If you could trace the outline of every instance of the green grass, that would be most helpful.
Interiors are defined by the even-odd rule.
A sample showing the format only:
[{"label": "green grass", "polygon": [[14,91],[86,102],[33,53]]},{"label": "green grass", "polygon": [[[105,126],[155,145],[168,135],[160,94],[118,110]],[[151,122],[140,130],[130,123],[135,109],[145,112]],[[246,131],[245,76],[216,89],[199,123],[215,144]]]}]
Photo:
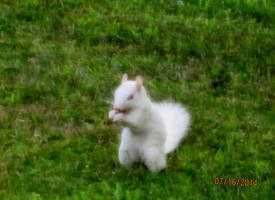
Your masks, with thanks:
[{"label": "green grass", "polygon": [[[0,199],[29,199],[33,200],[46,199],[234,199],[272,199],[275,195],[275,80],[274,76],[275,34],[275,3],[271,0],[200,0],[170,1],[158,0],[89,0],[1,0],[0,5]],[[151,174],[141,163],[128,170],[119,164],[117,157],[120,127],[108,121],[107,114],[110,107],[107,101],[112,99],[112,92],[119,83],[122,73],[128,73],[131,78],[139,74],[145,78],[145,84],[152,98],[157,101],[171,99],[186,105],[192,116],[192,124],[189,135],[175,152],[168,156],[169,167],[161,173]],[[258,180],[258,186],[246,187],[213,184],[216,177],[246,178]]]}]

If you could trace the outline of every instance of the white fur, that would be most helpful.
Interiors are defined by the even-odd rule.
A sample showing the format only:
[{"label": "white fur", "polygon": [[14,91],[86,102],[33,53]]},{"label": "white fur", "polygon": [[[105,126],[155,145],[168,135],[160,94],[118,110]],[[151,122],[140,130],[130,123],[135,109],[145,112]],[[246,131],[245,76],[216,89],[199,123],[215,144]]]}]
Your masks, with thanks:
[{"label": "white fur", "polygon": [[[187,133],[190,122],[189,114],[182,105],[167,102],[161,103],[153,103],[149,98],[143,85],[138,91],[136,81],[131,81],[125,80],[125,75],[123,76],[121,85],[115,90],[114,109],[109,112],[109,118],[115,121],[121,122],[124,127],[121,136],[121,143],[119,149],[119,159],[120,163],[127,167],[137,161],[143,162],[152,172],[156,172],[166,168],[166,154],[172,152],[179,144],[182,139]],[[120,112],[116,109],[132,109],[129,113]],[[134,93],[134,98],[131,100],[127,100],[128,96]]]}]

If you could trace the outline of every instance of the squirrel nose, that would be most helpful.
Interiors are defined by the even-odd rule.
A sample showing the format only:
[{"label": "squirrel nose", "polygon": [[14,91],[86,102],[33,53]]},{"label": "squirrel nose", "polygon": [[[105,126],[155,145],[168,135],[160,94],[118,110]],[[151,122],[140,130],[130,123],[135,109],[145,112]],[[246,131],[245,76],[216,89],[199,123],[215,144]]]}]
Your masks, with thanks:
[{"label": "squirrel nose", "polygon": [[124,108],[118,104],[114,104],[113,107],[114,110],[120,110]]},{"label": "squirrel nose", "polygon": [[118,110],[123,108],[124,107],[119,104],[120,103],[115,103],[114,105],[113,103],[113,108],[114,110]]}]

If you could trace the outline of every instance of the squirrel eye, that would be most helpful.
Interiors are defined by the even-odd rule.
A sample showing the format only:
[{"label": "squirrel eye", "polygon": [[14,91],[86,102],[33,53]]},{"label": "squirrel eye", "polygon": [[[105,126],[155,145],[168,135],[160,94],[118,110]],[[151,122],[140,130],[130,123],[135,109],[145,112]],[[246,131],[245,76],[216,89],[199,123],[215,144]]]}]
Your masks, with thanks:
[{"label": "squirrel eye", "polygon": [[134,97],[134,95],[132,94],[128,96],[127,100],[132,100]]}]

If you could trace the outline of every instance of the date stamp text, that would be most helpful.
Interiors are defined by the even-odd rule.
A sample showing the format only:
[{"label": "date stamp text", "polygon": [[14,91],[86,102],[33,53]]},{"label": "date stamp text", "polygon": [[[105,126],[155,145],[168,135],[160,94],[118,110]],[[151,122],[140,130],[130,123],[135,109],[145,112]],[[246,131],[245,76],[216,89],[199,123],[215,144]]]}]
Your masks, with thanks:
[{"label": "date stamp text", "polygon": [[225,185],[238,186],[242,186],[246,187],[251,186],[258,186],[258,181],[257,179],[253,179],[237,178],[226,178],[228,177],[222,178],[223,177],[219,178],[218,177],[214,179],[216,180],[214,181],[215,185]]}]

